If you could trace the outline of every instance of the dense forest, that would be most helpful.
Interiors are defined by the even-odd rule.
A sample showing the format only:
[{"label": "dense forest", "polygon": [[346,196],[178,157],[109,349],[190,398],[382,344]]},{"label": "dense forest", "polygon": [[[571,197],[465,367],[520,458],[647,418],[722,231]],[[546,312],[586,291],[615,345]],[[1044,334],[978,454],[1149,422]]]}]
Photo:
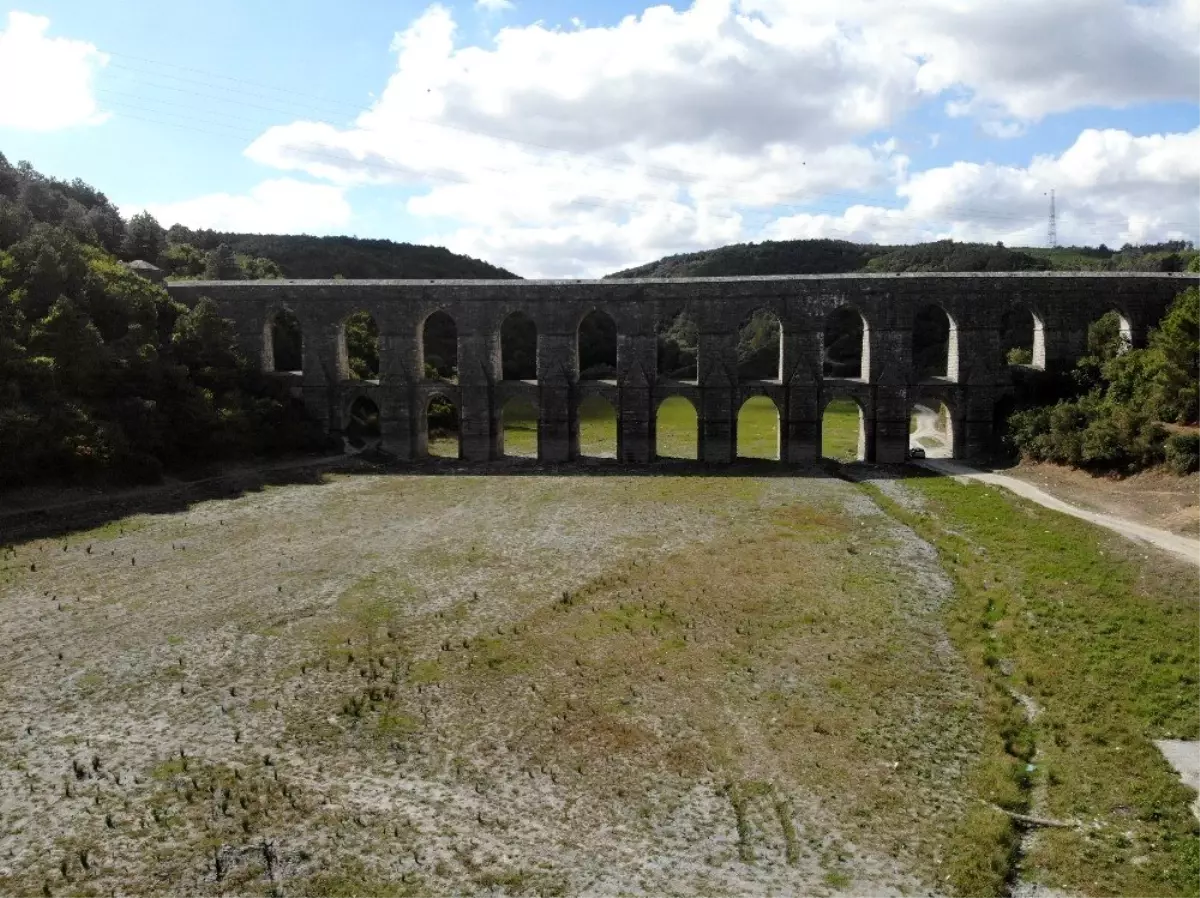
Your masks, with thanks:
[{"label": "dense forest", "polygon": [[935,272],[1076,270],[1119,271],[1200,271],[1200,254],[1191,243],[1180,241],[1140,246],[1127,245],[1115,251],[1105,247],[1009,248],[999,244],[963,243],[947,240],[915,245],[893,246],[858,244],[840,240],[816,239],[739,244],[693,253],[676,255],[607,276],[613,278],[665,278],[803,274]]},{"label": "dense forest", "polygon": [[[300,279],[342,278],[351,279],[514,279],[517,275],[482,261],[452,253],[443,247],[416,245],[383,240],[342,237],[316,237],[304,235],[263,235],[194,230],[176,224],[163,232],[160,244],[148,250],[143,258],[158,265],[175,278],[206,278],[211,274],[218,274],[215,279],[281,277]],[[223,245],[236,260],[241,271],[205,272],[205,261]]]},{"label": "dense forest", "polygon": [[[145,212],[127,221],[101,191],[77,179],[70,182],[42,175],[26,162],[12,164],[0,153],[0,459],[0,488],[46,481],[75,483],[154,482],[165,472],[186,473],[228,459],[337,448],[275,378],[267,377],[240,354],[230,325],[206,299],[190,309],[172,300],[165,290],[121,264],[136,259],[151,261],[175,275],[213,279],[330,276],[361,277],[513,277],[507,272],[439,248],[341,238],[279,237],[164,229]],[[368,376],[374,342],[367,325],[351,342],[359,373]]]}]

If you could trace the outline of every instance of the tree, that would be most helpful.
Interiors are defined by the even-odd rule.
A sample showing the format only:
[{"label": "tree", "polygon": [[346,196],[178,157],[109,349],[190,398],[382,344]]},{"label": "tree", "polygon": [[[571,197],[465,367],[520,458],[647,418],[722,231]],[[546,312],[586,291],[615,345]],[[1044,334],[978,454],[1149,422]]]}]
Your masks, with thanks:
[{"label": "tree", "polygon": [[165,246],[165,231],[148,211],[132,216],[127,226],[121,254],[126,261],[141,259],[155,264]]},{"label": "tree", "polygon": [[207,254],[203,276],[205,280],[232,280],[241,279],[242,272],[234,253],[228,244],[223,243]]}]

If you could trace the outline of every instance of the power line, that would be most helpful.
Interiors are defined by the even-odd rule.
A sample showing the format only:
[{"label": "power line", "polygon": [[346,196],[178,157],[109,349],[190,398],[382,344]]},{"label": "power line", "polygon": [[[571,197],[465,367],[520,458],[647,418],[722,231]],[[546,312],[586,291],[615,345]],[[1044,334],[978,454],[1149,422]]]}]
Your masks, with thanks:
[{"label": "power line", "polygon": [[1050,205],[1048,229],[1048,246],[1053,249],[1057,247],[1057,227],[1055,203],[1055,192],[1053,187],[1050,192]]}]

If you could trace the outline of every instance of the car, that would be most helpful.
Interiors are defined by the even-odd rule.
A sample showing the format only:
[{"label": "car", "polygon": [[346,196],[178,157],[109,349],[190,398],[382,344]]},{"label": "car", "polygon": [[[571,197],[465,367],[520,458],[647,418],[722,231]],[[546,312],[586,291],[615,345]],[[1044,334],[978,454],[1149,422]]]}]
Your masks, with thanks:
[{"label": "car", "polygon": [[909,451],[909,459],[924,459],[927,457],[924,449],[920,447],[912,447]]}]

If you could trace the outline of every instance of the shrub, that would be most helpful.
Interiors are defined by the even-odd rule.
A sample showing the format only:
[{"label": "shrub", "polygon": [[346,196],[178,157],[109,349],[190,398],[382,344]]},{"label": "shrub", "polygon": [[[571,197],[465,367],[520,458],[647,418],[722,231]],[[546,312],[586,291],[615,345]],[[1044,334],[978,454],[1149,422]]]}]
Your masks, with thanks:
[{"label": "shrub", "polygon": [[1200,470],[1200,434],[1177,434],[1167,438],[1164,449],[1165,458],[1168,468],[1178,475],[1185,475]]}]

